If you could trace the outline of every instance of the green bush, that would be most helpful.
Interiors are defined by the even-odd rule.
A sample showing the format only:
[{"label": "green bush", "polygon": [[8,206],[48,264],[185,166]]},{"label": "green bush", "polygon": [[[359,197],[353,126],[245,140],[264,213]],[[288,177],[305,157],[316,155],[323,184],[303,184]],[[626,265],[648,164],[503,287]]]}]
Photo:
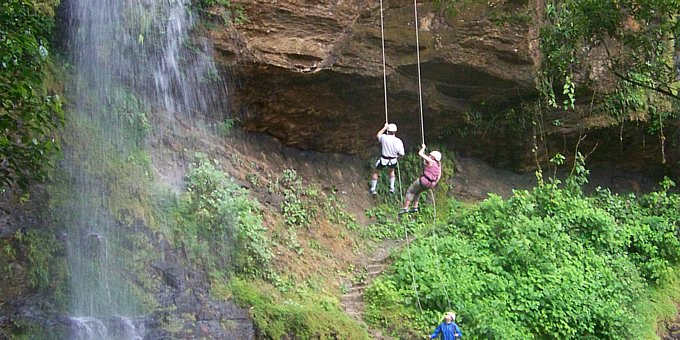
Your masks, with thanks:
[{"label": "green bush", "polygon": [[[466,335],[475,338],[634,338],[638,329],[654,325],[626,326],[639,323],[637,316],[641,303],[647,301],[655,284],[669,282],[680,257],[680,243],[677,237],[679,196],[669,193],[670,183],[664,184],[664,189],[637,199],[631,195],[622,197],[601,189],[591,197],[587,197],[577,188],[585,179],[568,179],[565,185],[555,180],[538,186],[531,191],[519,190],[508,200],[492,195],[477,207],[461,213],[458,207],[445,224],[438,227],[434,235],[421,236],[398,256],[392,268],[393,272],[379,280],[367,290],[369,319],[375,325],[392,328],[393,333],[428,332],[436,325],[438,313],[452,309],[459,314],[458,322]],[[404,318],[404,313],[411,322],[385,325],[384,318],[391,316]]]},{"label": "green bush", "polygon": [[32,1],[20,0],[8,0],[0,4],[0,132],[0,157],[3,161],[0,167],[0,182],[25,188],[31,180],[42,180],[46,178],[48,169],[51,164],[48,156],[58,149],[58,144],[52,134],[63,122],[63,114],[60,97],[48,89],[47,80],[52,71],[49,42],[52,31],[55,1],[43,1],[36,4]]},{"label": "green bush", "polygon": [[283,193],[284,199],[281,207],[286,224],[292,227],[302,227],[309,228],[310,224],[317,213],[317,200],[319,197],[319,193],[314,187],[308,186],[303,186],[302,180],[294,169],[285,169],[279,183]]},{"label": "green bush", "polygon": [[199,162],[189,171],[187,181],[187,194],[182,201],[180,212],[181,226],[178,237],[194,257],[202,262],[208,271],[230,269],[256,277],[271,278],[273,274],[271,267],[271,242],[263,226],[260,209],[256,201],[248,197],[247,191],[241,188],[206,159],[200,157]]}]

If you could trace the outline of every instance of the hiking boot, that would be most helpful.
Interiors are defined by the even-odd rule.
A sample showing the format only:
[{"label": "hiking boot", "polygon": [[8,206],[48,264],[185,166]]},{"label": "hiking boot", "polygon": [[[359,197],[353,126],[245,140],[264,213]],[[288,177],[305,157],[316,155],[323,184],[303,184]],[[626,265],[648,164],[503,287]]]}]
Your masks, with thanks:
[{"label": "hiking boot", "polygon": [[373,189],[372,189],[368,191],[370,192],[369,193],[373,195],[377,195],[377,191]]}]

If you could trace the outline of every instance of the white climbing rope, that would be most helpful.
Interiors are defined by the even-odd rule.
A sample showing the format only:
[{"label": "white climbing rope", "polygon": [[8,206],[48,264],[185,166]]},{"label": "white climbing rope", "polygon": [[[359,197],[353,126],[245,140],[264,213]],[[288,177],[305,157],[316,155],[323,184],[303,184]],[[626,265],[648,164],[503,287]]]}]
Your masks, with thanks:
[{"label": "white climbing rope", "polygon": [[384,31],[383,5],[383,0],[380,0],[380,21],[381,31],[382,53],[383,75],[384,97],[385,119],[386,124],[389,123],[388,116],[388,104],[387,91],[386,68],[385,46]]},{"label": "white climbing rope", "polygon": [[[441,263],[438,251],[438,247],[437,242],[433,242],[433,245],[436,258],[438,276],[438,280],[441,285],[442,279],[442,274]],[[433,205],[433,211],[434,215],[433,220],[436,222],[433,222],[432,233],[433,239],[436,239],[436,232],[435,234],[436,226],[437,213],[436,206],[434,189],[435,188],[431,189],[431,194]],[[449,297],[448,290],[446,287],[443,287],[444,292],[447,302],[447,306],[448,310],[452,309],[451,301]]]},{"label": "white climbing rope", "polygon": [[423,146],[425,143],[424,131],[423,108],[422,92],[421,77],[420,56],[419,49],[419,44],[418,19],[417,4],[417,0],[414,0],[414,7],[415,29],[416,45],[417,67],[418,82],[419,102],[420,123],[421,127],[421,139]]}]

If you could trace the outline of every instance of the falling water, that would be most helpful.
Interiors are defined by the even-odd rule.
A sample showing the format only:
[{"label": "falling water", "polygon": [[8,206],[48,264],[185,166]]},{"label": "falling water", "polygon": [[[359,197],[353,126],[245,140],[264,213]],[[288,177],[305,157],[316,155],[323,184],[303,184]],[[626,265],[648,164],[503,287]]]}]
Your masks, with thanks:
[{"label": "falling water", "polygon": [[[152,194],[149,183],[153,183],[152,156],[147,137],[154,131],[154,121],[180,121],[184,124],[197,124],[199,118],[217,121],[224,113],[225,87],[210,56],[210,46],[192,34],[195,24],[189,0],[68,0],[62,2],[67,36],[65,44],[70,63],[68,119],[62,160],[56,187],[52,192],[54,217],[68,230],[68,249],[71,302],[72,339],[134,339],[143,337],[143,328],[130,321],[149,310],[140,291],[137,263],[134,259],[141,252],[140,233],[155,221],[145,206]],[[124,320],[116,323],[125,331],[111,331],[110,320]]]}]

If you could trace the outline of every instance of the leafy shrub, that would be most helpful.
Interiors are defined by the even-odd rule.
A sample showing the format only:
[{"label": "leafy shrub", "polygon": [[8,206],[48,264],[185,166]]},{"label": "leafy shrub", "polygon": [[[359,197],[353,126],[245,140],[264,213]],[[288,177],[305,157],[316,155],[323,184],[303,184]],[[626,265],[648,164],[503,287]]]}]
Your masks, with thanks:
[{"label": "leafy shrub", "polygon": [[397,258],[392,268],[394,272],[377,281],[367,292],[371,323],[385,327],[385,321],[379,315],[408,316],[412,329],[395,323],[390,325],[394,334],[406,334],[410,331],[427,332],[436,324],[434,316],[451,308],[459,314],[458,322],[468,337],[476,338],[633,338],[636,330],[625,325],[634,324],[640,303],[649,297],[649,288],[658,283],[668,282],[679,259],[680,243],[677,237],[678,206],[680,196],[668,193],[669,183],[660,191],[637,199],[632,195],[621,197],[601,189],[592,197],[586,197],[577,187],[584,179],[569,179],[564,186],[556,179],[538,186],[531,191],[519,190],[508,200],[492,195],[477,207],[462,213],[458,210],[430,236],[419,235],[416,241]]},{"label": "leafy shrub", "polygon": [[318,193],[315,189],[311,188],[304,189],[302,180],[294,169],[287,169],[283,171],[280,185],[283,189],[284,199],[282,203],[282,210],[286,223],[290,226],[309,227],[313,218],[316,214],[316,207],[314,200],[318,197]]},{"label": "leafy shrub", "polygon": [[31,1],[19,0],[8,0],[0,4],[0,131],[0,157],[2,161],[0,167],[0,180],[3,184],[16,185],[24,189],[30,180],[42,180],[47,177],[46,165],[50,165],[48,156],[57,149],[58,144],[51,134],[63,123],[63,113],[59,96],[51,93],[47,88],[48,75],[52,69],[48,42],[53,24],[53,8],[57,6],[54,2],[35,4]]},{"label": "leafy shrub", "polygon": [[[390,329],[395,320],[400,320],[408,322],[409,316],[413,311],[404,305],[404,296],[398,289],[394,281],[377,278],[364,293],[364,300],[366,304],[366,309],[364,313],[364,319],[368,322],[374,325],[378,325],[382,328],[386,329]],[[411,329],[416,328],[406,325],[401,325],[406,329]]]},{"label": "leafy shrub", "polygon": [[15,238],[19,243],[15,246],[20,249],[7,248],[5,252],[9,254],[21,253],[26,255],[31,286],[42,289],[47,289],[51,286],[57,286],[57,280],[63,279],[61,270],[64,270],[63,258],[57,255],[63,251],[63,245],[57,241],[52,229],[38,230],[33,229],[31,230],[18,230],[15,234]]},{"label": "leafy shrub", "polygon": [[220,170],[216,169],[212,163],[205,159],[200,159],[199,163],[190,170],[187,179],[188,193],[182,202],[181,214],[183,218],[182,228],[179,237],[196,258],[202,260],[207,269],[231,268],[249,275],[261,277],[270,277],[274,274],[270,267],[272,255],[270,241],[262,224],[262,219],[257,202],[249,198],[246,190],[240,188]]},{"label": "leafy shrub", "polygon": [[240,24],[248,22],[243,6],[240,4],[235,4],[228,0],[201,0],[196,2],[197,6],[201,8],[207,9],[213,7],[219,7],[219,13],[222,18],[223,23],[226,25],[233,23]]}]

